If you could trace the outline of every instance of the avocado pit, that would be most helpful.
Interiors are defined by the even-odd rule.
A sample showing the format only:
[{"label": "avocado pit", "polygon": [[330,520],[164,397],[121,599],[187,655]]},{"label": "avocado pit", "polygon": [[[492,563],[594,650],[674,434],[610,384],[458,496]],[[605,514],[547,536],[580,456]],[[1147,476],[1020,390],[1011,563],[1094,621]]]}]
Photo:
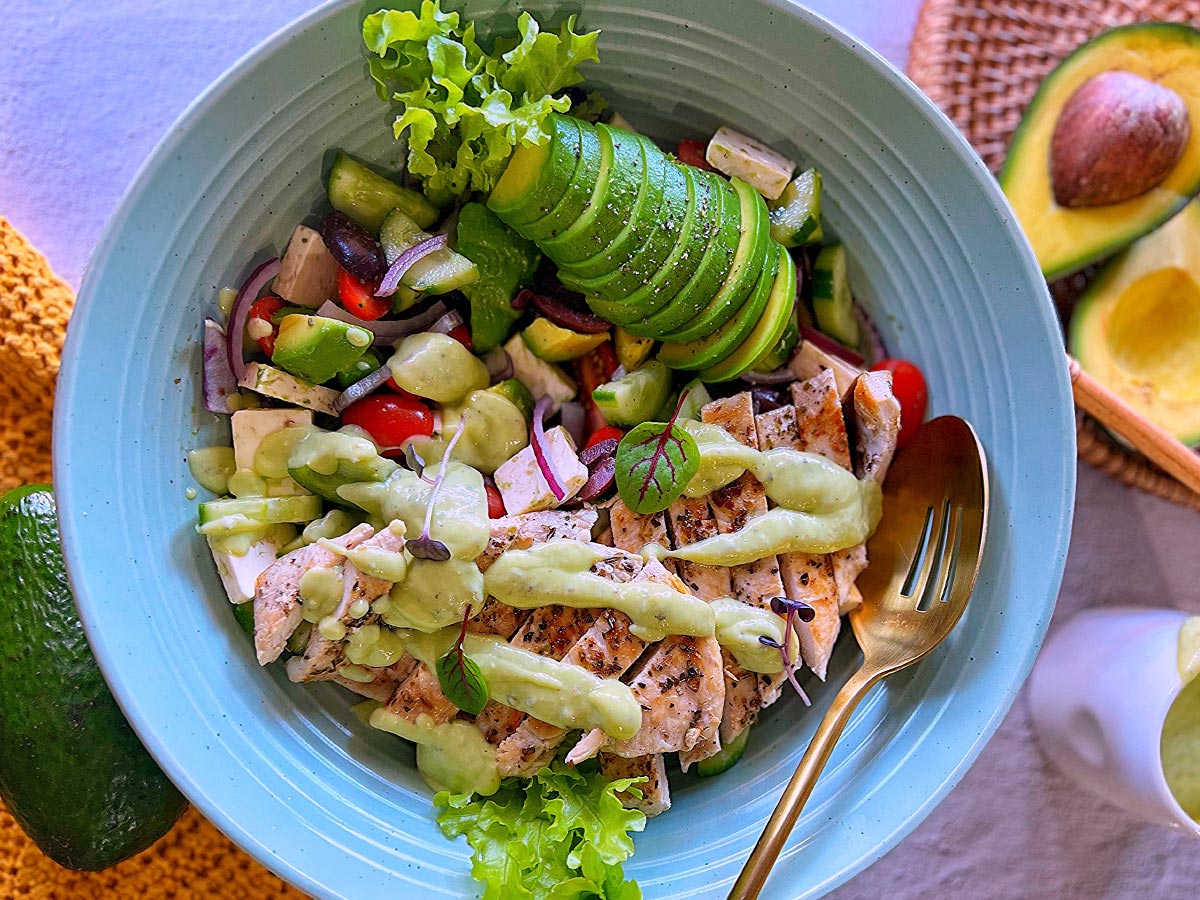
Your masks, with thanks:
[{"label": "avocado pit", "polygon": [[1084,83],[1065,103],[1054,130],[1050,148],[1051,180],[1056,203],[1073,208],[1110,205],[1141,196],[1164,180],[1182,156],[1190,134],[1190,118],[1187,104],[1175,91],[1128,71],[1113,70],[1100,73]]}]

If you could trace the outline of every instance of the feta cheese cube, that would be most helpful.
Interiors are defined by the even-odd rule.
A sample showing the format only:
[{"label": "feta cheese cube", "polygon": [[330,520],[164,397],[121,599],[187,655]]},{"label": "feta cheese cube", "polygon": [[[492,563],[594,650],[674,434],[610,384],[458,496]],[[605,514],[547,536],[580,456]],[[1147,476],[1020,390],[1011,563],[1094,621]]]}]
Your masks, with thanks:
[{"label": "feta cheese cube", "polygon": [[795,163],[763,143],[722,125],[709,142],[706,152],[706,159],[709,164],[727,176],[740,178],[769,200],[777,199],[789,183],[795,168]]},{"label": "feta cheese cube", "polygon": [[266,396],[332,416],[339,415],[334,405],[339,395],[338,391],[311,383],[295,377],[275,367],[252,362],[246,368],[245,374],[239,383],[241,387],[257,392]]},{"label": "feta cheese cube", "polygon": [[507,513],[512,515],[554,508],[573,497],[587,482],[589,475],[587,468],[579,460],[571,437],[562,426],[556,426],[545,433],[546,457],[562,480],[566,493],[561,501],[555,497],[537,462],[532,446],[528,446],[498,468],[494,474],[495,483],[502,495]]},{"label": "feta cheese cube", "polygon": [[296,409],[253,409],[236,411],[232,417],[231,427],[236,468],[241,469],[252,469],[254,457],[263,439],[268,435],[285,428],[296,426],[310,426],[314,423],[312,411]]},{"label": "feta cheese cube", "polygon": [[574,398],[578,391],[576,384],[559,365],[537,358],[526,344],[521,335],[517,333],[503,346],[511,361],[515,377],[527,387],[535,401],[544,394],[552,399],[549,416],[558,411],[563,403]]},{"label": "feta cheese cube", "polygon": [[307,226],[299,225],[294,231],[273,284],[273,292],[293,305],[316,308],[336,296],[339,265],[328,250],[320,234]]},{"label": "feta cheese cube", "polygon": [[273,540],[263,539],[251,545],[249,550],[243,557],[215,549],[210,538],[210,548],[221,580],[230,602],[236,605],[253,600],[257,577],[276,561],[280,546]]}]

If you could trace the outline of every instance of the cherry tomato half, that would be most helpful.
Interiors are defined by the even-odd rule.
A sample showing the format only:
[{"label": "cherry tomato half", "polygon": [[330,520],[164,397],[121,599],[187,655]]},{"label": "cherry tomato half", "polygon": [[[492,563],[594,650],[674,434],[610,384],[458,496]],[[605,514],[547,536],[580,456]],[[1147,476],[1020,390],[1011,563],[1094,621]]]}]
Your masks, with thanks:
[{"label": "cherry tomato half", "polygon": [[415,398],[375,393],[353,403],[345,409],[342,415],[342,423],[362,427],[380,447],[395,448],[407,439],[416,436],[431,436],[433,431],[433,414],[426,405]]},{"label": "cherry tomato half", "polygon": [[607,422],[592,398],[592,392],[600,385],[610,380],[618,365],[616,354],[611,341],[606,341],[574,362],[575,369],[581,387],[580,396],[585,408],[585,426],[588,431],[595,431],[607,426]]},{"label": "cherry tomato half", "polygon": [[488,512],[489,519],[499,518],[507,515],[507,513],[502,496],[498,488],[491,484],[486,484],[485,489],[487,498]]},{"label": "cherry tomato half", "polygon": [[271,332],[264,337],[257,338],[256,341],[261,350],[269,357],[273,354],[275,339],[278,334],[278,325],[272,321],[272,317],[282,309],[285,304],[279,297],[272,295],[266,295],[255,301],[251,306],[248,313],[248,325],[251,320],[259,320],[265,322],[270,326]]},{"label": "cherry tomato half", "polygon": [[344,269],[340,269],[338,275],[338,293],[341,304],[347,311],[364,320],[371,321],[380,318],[391,310],[391,302],[389,298],[374,296],[375,285],[368,282],[360,281]]},{"label": "cherry tomato half", "polygon": [[619,441],[624,436],[624,431],[616,426],[607,425],[593,432],[586,442],[585,449],[593,446],[609,438],[614,438]]},{"label": "cherry tomato half", "polygon": [[697,139],[685,139],[678,144],[676,155],[679,161],[703,170],[713,172],[718,171],[708,163],[706,157],[706,143]]},{"label": "cherry tomato half", "polygon": [[464,324],[457,327],[448,332],[448,336],[458,341],[469,350],[473,351],[473,341],[468,327]]},{"label": "cherry tomato half", "polygon": [[901,425],[898,441],[899,446],[904,446],[924,421],[928,399],[928,392],[925,379],[919,368],[911,362],[901,359],[884,359],[872,366],[872,370],[878,371],[885,370],[893,373],[893,392],[901,406]]}]

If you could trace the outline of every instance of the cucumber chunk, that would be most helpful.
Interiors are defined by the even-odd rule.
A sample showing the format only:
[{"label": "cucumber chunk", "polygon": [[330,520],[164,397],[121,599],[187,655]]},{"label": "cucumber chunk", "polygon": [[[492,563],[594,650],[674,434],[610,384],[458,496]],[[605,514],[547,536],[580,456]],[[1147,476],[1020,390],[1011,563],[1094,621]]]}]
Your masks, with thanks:
[{"label": "cucumber chunk", "polygon": [[336,156],[328,177],[327,192],[332,206],[374,233],[378,233],[384,222],[393,209],[400,209],[424,229],[438,220],[438,211],[421,193],[398,185],[361,164],[340,150]]},{"label": "cucumber chunk", "polygon": [[[448,247],[444,247],[426,255],[413,264],[401,277],[401,283],[416,291],[431,294],[443,294],[479,280],[479,271],[475,263]],[[400,209],[395,209],[384,221],[379,237],[389,266],[406,250],[432,237],[420,227],[416,221]]]},{"label": "cucumber chunk", "polygon": [[697,773],[702,777],[711,777],[721,774],[735,765],[743,756],[747,745],[751,727],[747,726],[730,742],[724,744],[717,754],[700,761],[696,765]]},{"label": "cucumber chunk", "polygon": [[854,314],[852,296],[849,284],[844,246],[838,244],[832,244],[822,248],[814,263],[812,279],[812,294],[813,310],[818,330],[851,348],[859,348],[861,338],[858,321]]},{"label": "cucumber chunk", "polygon": [[203,534],[225,535],[256,531],[271,525],[308,522],[320,517],[322,510],[321,498],[312,495],[280,497],[230,498],[203,502],[198,507],[198,531]]},{"label": "cucumber chunk", "polygon": [[670,393],[671,373],[667,367],[656,360],[651,360],[640,368],[619,378],[601,385],[594,389],[592,398],[609,424],[624,427],[630,427],[650,420],[662,408]]},{"label": "cucumber chunk", "polygon": [[824,238],[820,220],[822,181],[820,174],[814,169],[807,169],[789,184],[778,199],[768,204],[770,210],[771,236],[778,242],[789,248],[820,242]]}]

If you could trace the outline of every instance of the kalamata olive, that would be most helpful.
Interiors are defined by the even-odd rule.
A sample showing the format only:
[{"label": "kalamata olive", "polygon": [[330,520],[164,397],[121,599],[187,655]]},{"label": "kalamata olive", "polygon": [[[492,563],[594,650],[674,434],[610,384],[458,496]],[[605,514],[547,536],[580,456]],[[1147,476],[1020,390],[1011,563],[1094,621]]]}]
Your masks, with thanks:
[{"label": "kalamata olive", "polygon": [[751,388],[751,393],[755,415],[773,411],[785,405],[782,393],[778,390],[766,386],[756,385]]},{"label": "kalamata olive", "polygon": [[530,299],[540,313],[557,325],[577,332],[593,334],[605,332],[611,328],[610,323],[583,308],[583,297],[578,295],[581,304],[577,307],[562,296],[564,292],[553,294],[533,293]]},{"label": "kalamata olive", "polygon": [[612,455],[602,458],[590,472],[588,480],[576,497],[585,501],[594,499],[607,491],[612,487],[615,477],[615,459]]},{"label": "kalamata olive", "polygon": [[592,467],[605,457],[613,456],[617,449],[619,442],[617,438],[606,438],[584,449],[579,455],[580,460],[585,466]]},{"label": "kalamata olive", "polygon": [[380,280],[388,267],[379,243],[360,225],[341,212],[335,211],[327,216],[322,224],[322,237],[329,251],[340,266],[360,281],[374,283]]}]

